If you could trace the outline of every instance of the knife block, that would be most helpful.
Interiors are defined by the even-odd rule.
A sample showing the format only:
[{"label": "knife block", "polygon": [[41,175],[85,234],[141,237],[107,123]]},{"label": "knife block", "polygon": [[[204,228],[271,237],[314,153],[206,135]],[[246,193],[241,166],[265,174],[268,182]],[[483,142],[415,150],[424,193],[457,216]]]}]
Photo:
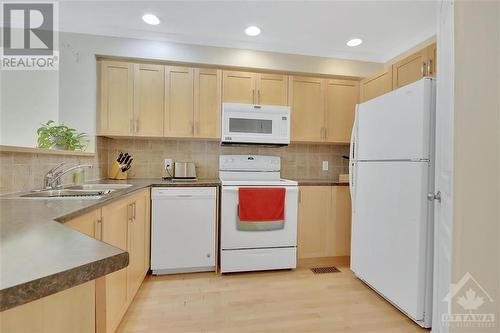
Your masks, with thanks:
[{"label": "knife block", "polygon": [[128,179],[128,172],[126,171],[122,171],[121,169],[121,165],[116,161],[112,163],[109,169],[108,176],[109,179],[118,180],[124,180]]}]

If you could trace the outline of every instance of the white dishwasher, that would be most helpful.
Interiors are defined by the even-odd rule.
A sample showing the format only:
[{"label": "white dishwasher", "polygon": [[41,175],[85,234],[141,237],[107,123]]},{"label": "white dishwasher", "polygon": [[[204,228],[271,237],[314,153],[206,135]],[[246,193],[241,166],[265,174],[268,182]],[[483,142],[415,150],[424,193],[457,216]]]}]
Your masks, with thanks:
[{"label": "white dishwasher", "polygon": [[167,188],[152,188],[152,194],[151,267],[153,274],[168,274],[188,272],[215,271],[215,265],[216,199],[217,187],[169,187]]}]

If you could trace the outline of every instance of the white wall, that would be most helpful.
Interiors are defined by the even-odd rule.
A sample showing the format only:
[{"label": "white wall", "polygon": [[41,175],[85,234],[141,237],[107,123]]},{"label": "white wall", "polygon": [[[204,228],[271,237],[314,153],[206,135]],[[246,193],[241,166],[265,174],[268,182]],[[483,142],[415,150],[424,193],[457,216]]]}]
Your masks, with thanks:
[{"label": "white wall", "polygon": [[[458,281],[466,272],[470,272],[495,301],[491,303],[485,298],[485,304],[479,309],[481,313],[496,313],[496,328],[451,328],[449,332],[499,332],[500,322],[500,162],[500,1],[455,1],[455,74],[454,95],[455,115],[454,130],[455,136],[454,163],[453,262],[452,273],[454,282]],[[458,306],[457,311],[464,311]]]},{"label": "white wall", "polygon": [[37,136],[36,131],[41,125],[49,120],[58,120],[59,74],[57,71],[1,71],[0,76],[1,85],[0,92],[0,144],[4,145],[25,146],[32,147],[36,146],[36,142]]},{"label": "white wall", "polygon": [[[230,66],[256,68],[295,72],[342,75],[360,77],[366,76],[382,68],[383,64],[366,62],[245,50],[202,46],[124,38],[110,37],[68,33],[59,33],[60,62],[59,79],[55,73],[37,72],[22,73],[18,72],[6,73],[2,83],[2,128],[1,144],[33,146],[35,138],[33,130],[37,128],[40,122],[50,119],[56,120],[58,113],[60,121],[81,131],[89,133],[92,139],[88,151],[94,151],[95,118],[96,106],[96,68],[95,55],[117,56]],[[17,131],[16,126],[22,129]]]}]

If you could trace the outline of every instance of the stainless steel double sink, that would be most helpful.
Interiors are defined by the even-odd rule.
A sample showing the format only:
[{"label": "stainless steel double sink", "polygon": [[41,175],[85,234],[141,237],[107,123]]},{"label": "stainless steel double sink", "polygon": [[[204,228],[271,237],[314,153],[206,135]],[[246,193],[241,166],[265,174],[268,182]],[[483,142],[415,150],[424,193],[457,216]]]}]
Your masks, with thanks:
[{"label": "stainless steel double sink", "polygon": [[104,196],[108,195],[114,191],[123,190],[133,185],[128,184],[85,184],[81,185],[73,185],[66,187],[54,189],[35,191],[18,195],[17,198],[39,198],[43,199],[56,198],[91,199],[98,199]]}]

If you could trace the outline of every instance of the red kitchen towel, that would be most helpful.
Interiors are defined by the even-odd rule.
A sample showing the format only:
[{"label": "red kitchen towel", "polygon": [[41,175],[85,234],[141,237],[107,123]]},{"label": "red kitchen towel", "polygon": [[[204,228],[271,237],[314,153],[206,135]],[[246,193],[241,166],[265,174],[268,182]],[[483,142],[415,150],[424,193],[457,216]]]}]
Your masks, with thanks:
[{"label": "red kitchen towel", "polygon": [[285,196],[285,188],[255,188],[239,188],[239,221],[245,222],[279,221],[284,220]]}]

